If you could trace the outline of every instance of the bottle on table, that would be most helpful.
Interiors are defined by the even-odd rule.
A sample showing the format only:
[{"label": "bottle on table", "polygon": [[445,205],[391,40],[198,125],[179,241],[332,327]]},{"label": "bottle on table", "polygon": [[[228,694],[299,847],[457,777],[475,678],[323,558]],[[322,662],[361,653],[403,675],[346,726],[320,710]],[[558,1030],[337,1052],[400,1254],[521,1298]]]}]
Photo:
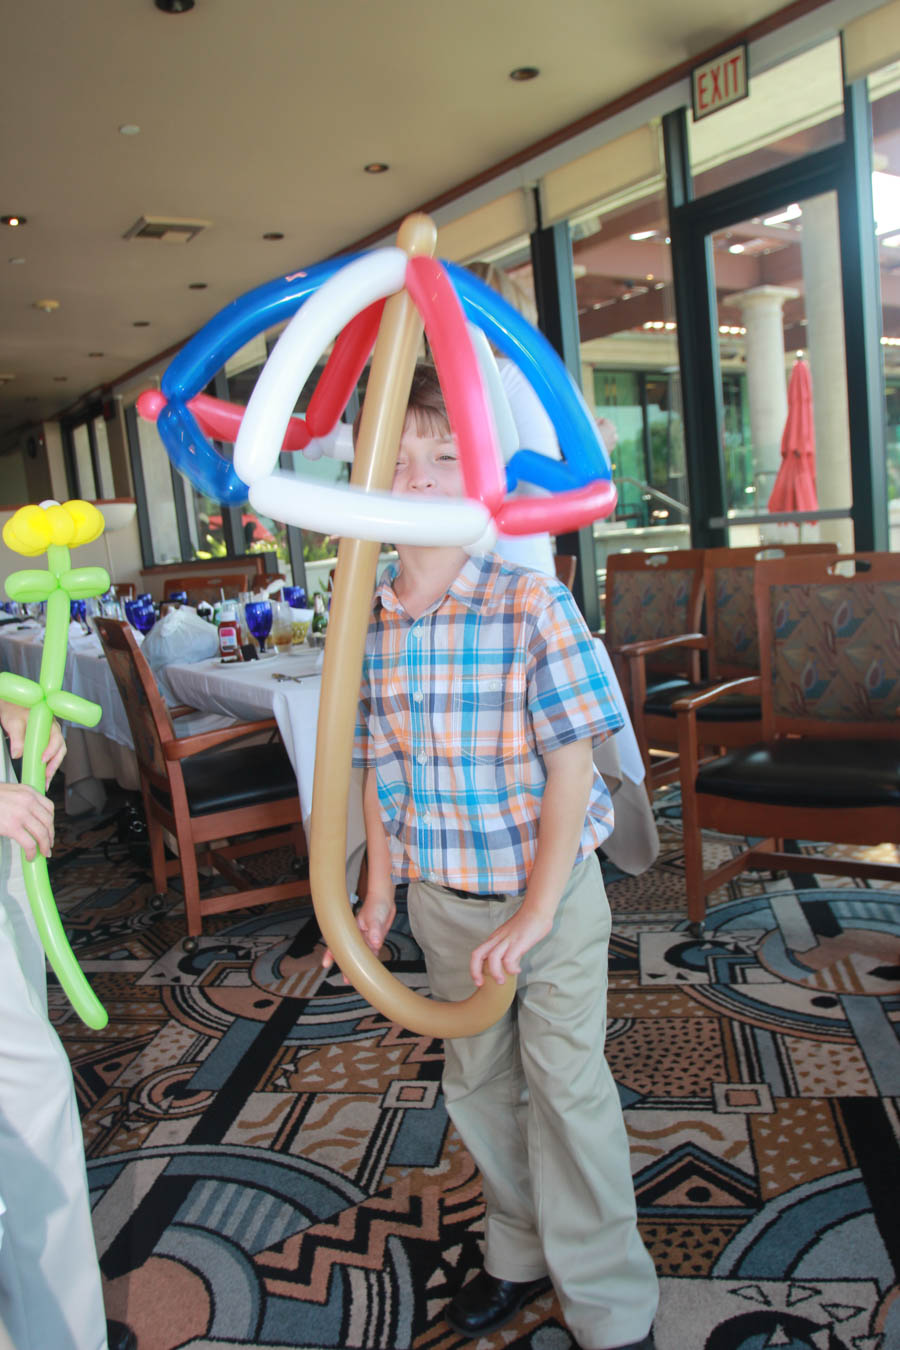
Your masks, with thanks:
[{"label": "bottle on table", "polygon": [[325,606],[324,599],[321,593],[317,592],[314,597],[313,604],[313,614],[311,622],[311,631],[315,634],[324,634],[327,628],[328,622],[328,615]]},{"label": "bottle on table", "polygon": [[218,619],[218,628],[220,659],[225,663],[242,661],[242,633],[237,603],[225,601],[221,606]]}]

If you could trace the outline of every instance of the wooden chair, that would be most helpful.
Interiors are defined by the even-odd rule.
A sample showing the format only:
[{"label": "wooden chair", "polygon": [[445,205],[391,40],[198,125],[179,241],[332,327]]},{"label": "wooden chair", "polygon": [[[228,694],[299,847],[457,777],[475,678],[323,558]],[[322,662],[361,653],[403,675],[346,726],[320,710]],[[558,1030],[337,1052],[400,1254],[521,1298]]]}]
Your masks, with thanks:
[{"label": "wooden chair", "polygon": [[111,582],[120,600],[135,598],[135,586],[133,582]]},{"label": "wooden chair", "polygon": [[[227,598],[235,598],[243,592],[251,591],[251,573],[224,572],[219,574],[198,573],[180,577],[165,577],[163,593],[163,601],[167,600],[172,591],[187,591],[189,604],[195,605],[202,600],[214,603],[220,599],[222,591]],[[258,582],[260,577],[254,576],[254,580]]]},{"label": "wooden chair", "polygon": [[774,558],[795,559],[817,554],[837,555],[835,543],[815,543],[708,549],[703,552],[703,616],[700,624],[707,638],[704,649],[705,674],[695,693],[671,687],[649,692],[643,708],[644,735],[651,747],[677,748],[678,740],[674,705],[686,699],[696,699],[698,734],[700,745],[715,751],[759,740],[762,708],[758,696],[737,691],[708,702],[704,693],[727,680],[759,674],[759,645],[754,594],[755,566],[761,561]]},{"label": "wooden chair", "polygon": [[[306,856],[306,848],[295,774],[281,740],[259,744],[234,744],[250,735],[277,730],[274,718],[177,738],[171,717],[194,709],[168,709],[128,623],[99,617],[95,624],[125,706],[138,761],[158,906],[167,888],[167,878],[179,873],[183,884],[188,937],[185,949],[195,949],[205,916],[310,895],[309,882],[298,879],[279,884],[249,885],[250,875],[238,859],[292,842],[297,858]],[[227,894],[200,897],[198,862],[214,867],[235,890]],[[173,860],[165,858],[164,830],[175,836],[179,856]],[[256,836],[237,843],[213,843],[249,834]]]},{"label": "wooden chair", "polygon": [[708,645],[700,624],[703,599],[703,549],[614,553],[607,558],[604,639],[625,696],[646,769],[648,791],[677,775],[673,726],[666,728],[660,745],[667,751],[660,762],[654,729],[646,720],[647,699],[686,693],[701,680],[700,653]]},{"label": "wooden chair", "polygon": [[[760,696],[762,719],[759,740],[700,763],[696,697],[676,702],[682,798],[688,917],[695,929],[702,929],[707,895],[749,867],[889,879],[900,885],[900,865],[783,851],[785,838],[874,846],[900,837],[900,554],[851,554],[847,560],[824,554],[759,562],[754,573],[761,675],[726,682],[700,697],[709,701],[740,689]],[[703,872],[702,830],[762,839],[710,873]]]},{"label": "wooden chair", "polygon": [[577,568],[577,556],[568,554],[555,554],[554,559],[556,575],[571,591]]}]

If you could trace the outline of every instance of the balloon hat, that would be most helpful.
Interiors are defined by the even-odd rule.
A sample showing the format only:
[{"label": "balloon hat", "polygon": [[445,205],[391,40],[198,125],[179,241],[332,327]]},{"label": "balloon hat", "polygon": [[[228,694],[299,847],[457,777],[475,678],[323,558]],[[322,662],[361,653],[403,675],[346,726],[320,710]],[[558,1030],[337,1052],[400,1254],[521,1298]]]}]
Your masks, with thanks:
[{"label": "balloon hat", "polygon": [[[611,511],[617,501],[605,448],[581,394],[547,341],[493,291],[465,270],[434,259],[436,228],[426,216],[412,215],[401,226],[396,247],[318,265],[258,288],[222,311],[174,359],[157,390],[140,395],[137,410],[156,424],[172,461],[201,492],[233,505],[246,500],[269,517],[340,537],[322,679],[310,838],[310,876],[314,907],[325,940],[350,983],[382,1013],[419,1033],[436,1037],[474,1035],[497,1021],[514,997],[515,980],[498,985],[489,977],[467,1000],[446,1004],[416,995],[386,970],[366,945],[355,923],[345,885],[346,829],[352,747],[365,642],[380,542],[470,546],[507,534],[572,531]],[[422,327],[430,343],[458,449],[466,496],[432,506],[390,492]],[[332,430],[350,399],[370,352],[372,360],[349,486],[321,485],[276,469],[279,453]],[[503,468],[503,427],[509,423],[488,339],[519,366],[552,420],[564,459],[556,462],[525,448],[516,450]],[[234,350],[297,309],[261,373],[245,410],[199,393]],[[323,349],[335,338],[334,347],[303,419],[291,416],[295,401]],[[205,432],[236,441],[233,465],[210,445]],[[509,495],[520,479],[538,485],[551,495],[517,498]]]},{"label": "balloon hat", "polygon": [[[102,567],[71,568],[70,548],[89,543],[100,536],[106,522],[94,504],[78,499],[60,504],[52,500],[18,509],[3,527],[3,539],[8,548],[30,558],[47,554],[47,570],[27,569],[10,574],[5,583],[8,596],[16,602],[46,602],[46,619],[39,682],[10,672],[0,672],[0,698],[29,709],[22,760],[22,782],[43,794],[46,776],[42,756],[48,744],[54,716],[88,728],[96,726],[102,714],[101,706],[61,688],[65,669],[71,602],[106,593],[111,581]],[[46,858],[39,852],[30,861],[23,851],[23,869],[26,892],[41,942],[52,967],[76,1012],[90,1028],[101,1029],[109,1018],[78,965],[62,925],[51,888]]]}]

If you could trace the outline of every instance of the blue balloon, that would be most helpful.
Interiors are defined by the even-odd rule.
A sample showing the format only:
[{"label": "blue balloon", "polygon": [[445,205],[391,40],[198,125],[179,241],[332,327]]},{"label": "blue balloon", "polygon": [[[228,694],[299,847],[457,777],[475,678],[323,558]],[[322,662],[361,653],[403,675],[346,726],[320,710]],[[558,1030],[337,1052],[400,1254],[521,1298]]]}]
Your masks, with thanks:
[{"label": "blue balloon", "polygon": [[513,454],[507,466],[507,477],[512,486],[521,479],[553,491],[568,490],[611,478],[609,459],[593,418],[577,386],[555,350],[545,337],[489,286],[460,265],[445,262],[445,267],[463,306],[467,318],[483,331],[490,341],[517,365],[534,390],[553,424],[564,458],[564,464],[525,448]]},{"label": "blue balloon", "polygon": [[[226,460],[207,439],[186,403],[203,389],[230,356],[257,334],[290,318],[313,292],[357,255],[347,255],[310,266],[257,287],[229,304],[204,326],[173,360],[162,378],[161,391],[168,401],[157,420],[157,430],[173,463],[198,490],[221,503],[236,505],[246,501],[249,489]],[[553,423],[564,459],[560,462],[526,448],[516,451],[505,468],[510,491],[521,479],[558,494],[611,478],[609,459],[592,416],[576,384],[548,340],[490,287],[458,264],[444,263],[466,315],[523,372]]]},{"label": "blue balloon", "polygon": [[248,487],[203,433],[186,403],[205,387],[230,356],[259,333],[291,317],[310,294],[352,258],[348,256],[328,260],[268,282],[231,302],[202,328],[172,360],[161,381],[161,391],[168,401],[157,421],[158,432],[173,464],[199,491],[224,504],[239,505],[248,499]]}]

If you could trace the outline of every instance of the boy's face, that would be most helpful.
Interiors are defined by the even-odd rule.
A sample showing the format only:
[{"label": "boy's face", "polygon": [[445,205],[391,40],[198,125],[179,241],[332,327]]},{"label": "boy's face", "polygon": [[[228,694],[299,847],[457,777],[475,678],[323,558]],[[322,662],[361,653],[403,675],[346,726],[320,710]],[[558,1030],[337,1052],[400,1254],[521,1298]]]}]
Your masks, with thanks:
[{"label": "boy's face", "polygon": [[464,487],[456,443],[449,430],[444,431],[436,427],[421,431],[414,417],[410,416],[406,422],[400,444],[392,489],[396,493],[458,498],[464,496]]}]

